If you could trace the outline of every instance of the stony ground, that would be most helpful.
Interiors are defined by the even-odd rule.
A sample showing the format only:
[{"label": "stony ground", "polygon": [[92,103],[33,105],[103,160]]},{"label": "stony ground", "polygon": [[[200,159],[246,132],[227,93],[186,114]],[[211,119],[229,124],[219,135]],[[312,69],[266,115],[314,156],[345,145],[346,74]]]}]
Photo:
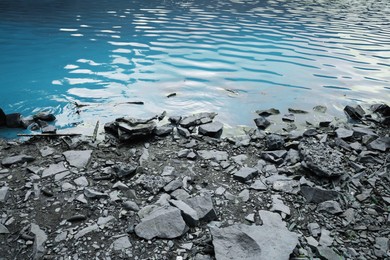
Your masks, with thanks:
[{"label": "stony ground", "polygon": [[[160,134],[169,133],[164,138],[153,135],[136,142],[125,136],[125,143],[108,134],[104,140],[95,142],[86,137],[35,138],[23,143],[0,140],[0,259],[241,259],[389,259],[390,209],[390,145],[389,128],[374,122],[363,120],[353,124],[328,122],[308,127],[303,131],[291,131],[280,134],[273,134],[257,129],[235,138],[212,138],[205,135],[219,128],[220,124],[212,125],[206,120],[200,135],[191,132],[194,126],[171,127],[160,129]],[[262,117],[255,123],[261,128],[266,128],[266,119]]]}]

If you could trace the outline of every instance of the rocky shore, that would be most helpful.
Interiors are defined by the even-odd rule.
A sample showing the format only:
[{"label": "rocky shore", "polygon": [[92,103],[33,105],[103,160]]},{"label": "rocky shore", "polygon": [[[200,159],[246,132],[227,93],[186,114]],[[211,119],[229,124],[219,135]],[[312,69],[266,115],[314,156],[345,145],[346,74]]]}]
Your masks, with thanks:
[{"label": "rocky shore", "polygon": [[[312,112],[290,109],[282,118],[284,131],[279,133],[267,131],[273,123],[272,115],[281,113],[276,109],[257,111],[258,117],[254,118],[254,128],[237,137],[220,137],[223,132],[223,124],[215,120],[216,113],[202,113],[185,117],[161,115],[148,119],[121,118],[105,125],[105,139],[97,141],[87,136],[35,137],[25,142],[0,140],[0,259],[208,259],[281,259],[389,259],[390,211],[390,107],[381,103],[368,109],[347,106],[344,110],[348,118],[345,122],[327,118],[314,123],[308,122],[303,130],[293,125],[296,119],[304,114],[309,119]],[[315,107],[317,113],[325,112],[326,107]],[[168,124],[160,124],[164,119],[170,118]]]}]

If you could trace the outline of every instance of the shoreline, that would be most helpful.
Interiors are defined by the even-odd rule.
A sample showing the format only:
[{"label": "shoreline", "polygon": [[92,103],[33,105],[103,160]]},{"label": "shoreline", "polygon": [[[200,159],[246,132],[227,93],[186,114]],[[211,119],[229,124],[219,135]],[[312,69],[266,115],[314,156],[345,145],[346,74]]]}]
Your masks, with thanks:
[{"label": "shoreline", "polygon": [[[289,111],[292,115],[284,115],[286,134],[267,132],[274,110],[257,111],[254,127],[243,135],[219,138],[224,124],[216,122],[214,113],[205,113],[181,118],[169,117],[170,125],[159,124],[159,117],[150,119],[121,118],[104,126],[107,134],[94,142],[87,136],[50,138],[35,137],[22,143],[0,139],[0,203],[2,207],[0,223],[0,254],[7,259],[63,259],[70,257],[83,259],[92,257],[118,259],[260,259],[311,259],[315,257],[323,259],[381,259],[389,257],[390,189],[390,129],[386,122],[390,108],[386,107],[370,114],[355,107],[348,107],[345,111],[354,122],[341,122],[325,119],[304,129],[293,129],[294,120],[305,111]],[[243,236],[251,239],[242,241]]]}]

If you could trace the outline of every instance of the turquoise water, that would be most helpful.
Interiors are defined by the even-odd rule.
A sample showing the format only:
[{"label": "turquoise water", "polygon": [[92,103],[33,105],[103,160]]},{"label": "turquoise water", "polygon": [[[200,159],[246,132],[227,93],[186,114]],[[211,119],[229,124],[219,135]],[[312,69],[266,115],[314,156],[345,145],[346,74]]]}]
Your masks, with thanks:
[{"label": "turquoise water", "polygon": [[[152,0],[148,1],[68,0],[1,0],[0,8],[0,105],[7,113],[20,112],[26,116],[38,110],[50,110],[57,115],[57,126],[61,128],[82,124],[93,125],[99,117],[102,123],[122,115],[147,116],[166,110],[169,114],[187,114],[203,111],[215,111],[223,121],[231,125],[253,125],[254,110],[275,107],[284,110],[289,107],[308,109],[320,104],[328,106],[330,112],[339,113],[345,104],[368,103],[390,100],[390,0],[277,0],[273,1],[209,0],[176,1]],[[89,104],[78,112],[73,102]],[[144,105],[126,104],[132,101],[144,101]],[[175,97],[166,98],[172,92],[178,93]]]}]

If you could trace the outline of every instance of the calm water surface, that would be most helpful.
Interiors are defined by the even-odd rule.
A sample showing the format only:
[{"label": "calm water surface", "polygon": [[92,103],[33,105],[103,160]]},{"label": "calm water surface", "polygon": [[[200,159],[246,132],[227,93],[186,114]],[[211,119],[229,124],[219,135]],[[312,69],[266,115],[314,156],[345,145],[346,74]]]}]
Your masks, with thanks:
[{"label": "calm water surface", "polygon": [[[337,113],[345,104],[366,103],[390,100],[390,0],[277,0],[273,1],[209,0],[170,1],[158,0],[93,0],[1,0],[0,5],[0,106],[7,112],[21,112],[24,116],[46,108],[57,114],[57,127],[66,127],[78,124],[93,125],[99,117],[103,122],[125,115],[137,117],[152,115],[166,110],[170,114],[189,114],[202,111],[216,111],[221,120],[231,125],[252,125],[255,110],[273,107],[286,111],[288,107],[309,109],[318,104],[327,105],[330,112]],[[73,102],[90,104],[78,114]],[[144,106],[125,104],[130,101],[144,101]],[[166,98],[171,92],[177,92],[177,97]]]}]

